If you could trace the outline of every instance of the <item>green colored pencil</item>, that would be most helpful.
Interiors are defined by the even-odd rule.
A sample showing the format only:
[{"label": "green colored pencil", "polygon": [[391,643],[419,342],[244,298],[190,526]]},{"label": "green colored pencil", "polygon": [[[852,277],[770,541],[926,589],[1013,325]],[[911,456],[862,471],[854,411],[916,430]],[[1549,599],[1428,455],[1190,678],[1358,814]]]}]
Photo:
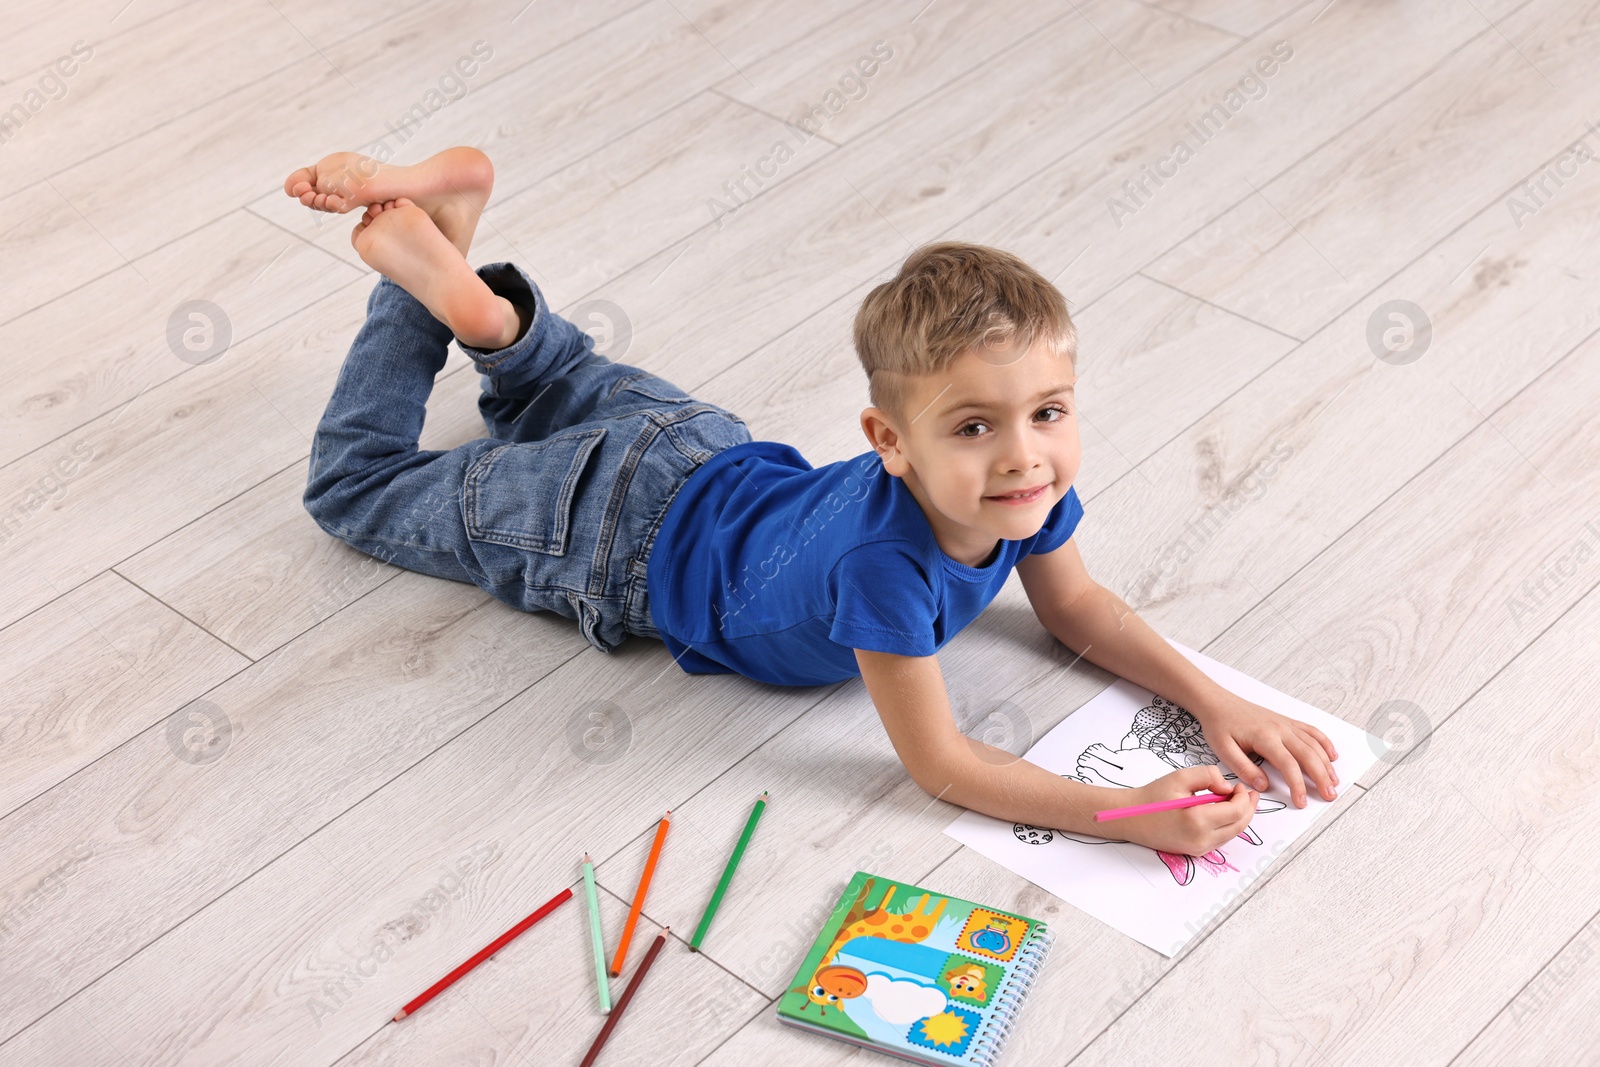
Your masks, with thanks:
[{"label": "green colored pencil", "polygon": [[691,951],[698,951],[702,940],[710,925],[763,811],[769,795],[764,791],[757,800],[734,850],[727,863],[717,886],[707,906],[689,946]]},{"label": "green colored pencil", "polygon": [[583,858],[583,877],[588,906],[601,1012],[609,1014],[612,1006],[605,963],[605,953],[591,857],[586,853]]}]

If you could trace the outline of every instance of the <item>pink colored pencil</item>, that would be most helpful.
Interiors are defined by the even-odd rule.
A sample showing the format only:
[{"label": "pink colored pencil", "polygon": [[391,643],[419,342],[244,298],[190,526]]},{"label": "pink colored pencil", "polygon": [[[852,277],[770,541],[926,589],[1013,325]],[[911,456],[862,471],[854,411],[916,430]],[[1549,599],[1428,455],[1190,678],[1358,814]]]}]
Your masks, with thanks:
[{"label": "pink colored pencil", "polygon": [[1103,810],[1095,813],[1094,820],[1100,822],[1127,817],[1159,812],[1230,800],[1233,794],[1206,793],[1134,806]]}]

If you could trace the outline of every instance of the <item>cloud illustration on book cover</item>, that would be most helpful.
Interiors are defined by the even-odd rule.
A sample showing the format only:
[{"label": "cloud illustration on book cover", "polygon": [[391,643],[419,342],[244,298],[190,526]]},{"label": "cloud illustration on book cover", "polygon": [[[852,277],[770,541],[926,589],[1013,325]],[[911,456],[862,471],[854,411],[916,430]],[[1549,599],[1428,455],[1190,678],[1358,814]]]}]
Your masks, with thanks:
[{"label": "cloud illustration on book cover", "polygon": [[834,1031],[867,1037],[868,1011],[910,1046],[934,1049],[956,1057],[965,1053],[980,1031],[982,1010],[992,1005],[1020,951],[1027,921],[986,908],[972,907],[968,913],[945,914],[950,899],[923,892],[911,899],[908,911],[890,909],[897,887],[891,883],[875,906],[868,903],[878,880],[869,876],[858,891],[836,933],[811,972],[810,981],[787,991],[805,998],[796,1008],[802,1017],[815,1010],[819,1020],[831,1020]]},{"label": "cloud illustration on book cover", "polygon": [[[1076,775],[1061,775],[1087,784],[1123,788],[1137,788],[1180,768],[1221,763],[1206,743],[1199,722],[1185,708],[1157,695],[1135,714],[1129,730],[1115,749],[1100,743],[1090,745],[1078,756]],[[1219,847],[1197,858],[1155,850],[1180,887],[1191,884],[1198,864],[1214,876],[1236,870]],[[1046,845],[1057,837],[1088,845],[1108,845],[1107,839],[1025,824],[1014,824],[1012,833],[1025,845]],[[1282,802],[1258,796],[1257,815],[1281,811],[1286,805]],[[1258,847],[1263,843],[1252,824],[1237,836]],[[1264,757],[1251,753],[1251,761],[1261,765]],[[1238,775],[1227,771],[1225,778],[1235,782]]]}]

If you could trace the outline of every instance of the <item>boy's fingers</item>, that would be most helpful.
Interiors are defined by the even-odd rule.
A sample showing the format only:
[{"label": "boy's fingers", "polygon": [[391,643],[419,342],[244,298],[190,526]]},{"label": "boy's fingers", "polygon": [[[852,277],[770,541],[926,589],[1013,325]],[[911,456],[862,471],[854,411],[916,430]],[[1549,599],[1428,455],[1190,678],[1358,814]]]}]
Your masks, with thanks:
[{"label": "boy's fingers", "polygon": [[1296,807],[1304,807],[1306,790],[1302,773],[1299,764],[1292,754],[1281,741],[1270,747],[1266,754],[1271,763],[1278,769],[1285,779]]},{"label": "boy's fingers", "polygon": [[1284,743],[1300,761],[1312,779],[1321,789],[1324,799],[1334,799],[1333,774],[1331,765],[1320,748],[1302,736],[1296,735]]},{"label": "boy's fingers", "polygon": [[1238,777],[1239,781],[1246,786],[1261,789],[1267,786],[1266,776],[1232,738],[1224,737],[1219,740],[1218,755]]},{"label": "boy's fingers", "polygon": [[1235,785],[1234,793],[1227,800],[1206,806],[1211,810],[1204,812],[1214,828],[1220,828],[1237,820],[1239,811],[1254,811],[1254,802],[1250,799],[1251,789],[1231,783]]},{"label": "boy's fingers", "polygon": [[1209,790],[1226,794],[1230,791],[1231,786],[1213,766],[1202,765],[1182,768],[1173,771],[1167,780],[1171,781],[1179,791],[1178,795],[1190,795],[1201,790]]},{"label": "boy's fingers", "polygon": [[1299,727],[1310,734],[1321,746],[1330,762],[1338,758],[1334,745],[1324,733],[1313,726],[1303,723],[1297,723]]},{"label": "boy's fingers", "polygon": [[1239,799],[1239,815],[1235,832],[1241,831],[1249,824],[1255,813],[1256,802],[1259,795],[1255,790],[1241,790],[1245,795]]},{"label": "boy's fingers", "polygon": [[1211,815],[1210,821],[1213,831],[1227,831],[1230,837],[1243,830],[1253,816],[1255,807],[1255,798],[1259,795],[1253,790],[1242,787],[1227,801],[1209,806],[1219,810]]},{"label": "boy's fingers", "polygon": [[1310,727],[1304,727],[1312,736],[1306,743],[1313,744],[1314,753],[1327,764],[1330,782],[1336,787],[1339,783],[1339,776],[1332,762],[1337,757],[1332,751],[1332,747],[1324,735]]}]

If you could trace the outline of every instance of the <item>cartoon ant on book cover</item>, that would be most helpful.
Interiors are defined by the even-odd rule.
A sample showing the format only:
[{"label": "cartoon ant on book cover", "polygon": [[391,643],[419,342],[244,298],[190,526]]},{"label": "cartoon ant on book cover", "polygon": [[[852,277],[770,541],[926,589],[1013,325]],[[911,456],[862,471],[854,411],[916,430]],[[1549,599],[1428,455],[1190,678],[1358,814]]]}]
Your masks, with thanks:
[{"label": "cartoon ant on book cover", "polygon": [[920,891],[906,911],[893,911],[890,904],[900,886],[890,883],[876,904],[870,901],[878,880],[869,876],[856,894],[840,926],[805,983],[787,991],[783,1005],[793,1016],[844,1034],[889,1045],[903,1044],[961,1057],[980,1030],[986,1012],[1002,987],[1007,969],[1016,959],[1031,925],[1027,919]]}]

